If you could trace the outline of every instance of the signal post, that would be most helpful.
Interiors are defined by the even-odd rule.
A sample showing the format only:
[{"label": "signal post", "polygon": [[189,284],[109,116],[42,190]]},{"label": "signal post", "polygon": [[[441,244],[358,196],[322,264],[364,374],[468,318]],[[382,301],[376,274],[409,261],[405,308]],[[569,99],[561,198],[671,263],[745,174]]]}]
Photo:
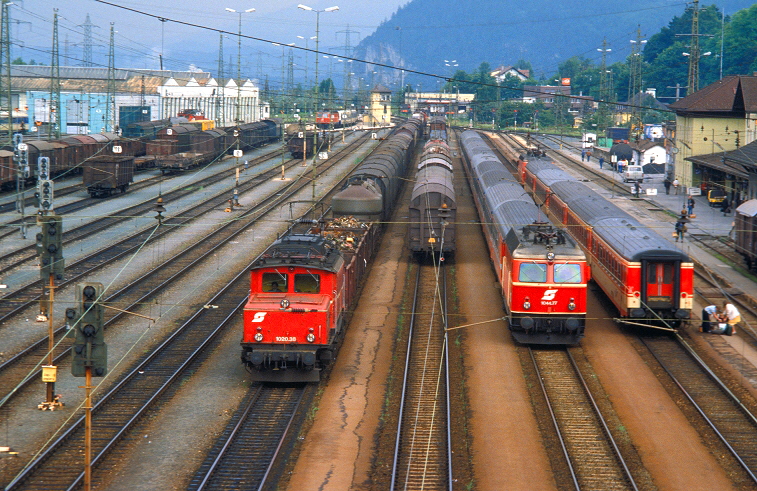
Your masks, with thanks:
[{"label": "signal post", "polygon": [[36,245],[40,263],[40,275],[43,285],[48,284],[48,300],[40,300],[40,314],[36,320],[43,322],[48,321],[48,363],[43,368],[43,382],[47,383],[46,400],[37,407],[42,410],[54,410],[63,406],[55,392],[55,384],[57,377],[57,368],[54,364],[54,348],[55,344],[53,320],[55,280],[62,280],[64,275],[64,261],[62,247],[62,217],[53,214],[53,181],[49,179],[49,157],[39,157],[37,165],[38,181],[36,194],[38,209],[38,220],[41,230],[36,236]]}]

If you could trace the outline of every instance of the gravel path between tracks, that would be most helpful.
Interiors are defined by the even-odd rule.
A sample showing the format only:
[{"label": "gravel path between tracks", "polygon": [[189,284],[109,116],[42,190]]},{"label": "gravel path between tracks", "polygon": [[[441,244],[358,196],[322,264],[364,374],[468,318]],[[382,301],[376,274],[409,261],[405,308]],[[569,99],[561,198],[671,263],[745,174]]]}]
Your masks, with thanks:
[{"label": "gravel path between tracks", "polygon": [[[627,335],[610,318],[598,319],[594,318],[587,322],[586,335],[581,344],[587,357],[644,464],[659,490],[725,490],[734,489],[729,478],[668,392],[636,350]],[[599,303],[598,295],[589,295],[588,312],[605,312],[607,308]]]},{"label": "gravel path between tracks", "polygon": [[[470,405],[470,430],[473,436],[473,461],[476,489],[487,490],[548,490],[557,489],[534,414],[514,342],[504,321],[499,320],[465,328],[465,352],[467,383]],[[459,320],[458,324],[479,323],[500,318],[505,316],[500,286],[495,275],[469,191],[459,196],[458,209],[457,248],[456,261],[459,302],[465,318]]]},{"label": "gravel path between tracks", "polygon": [[322,490],[351,490],[370,489],[370,477],[381,415],[384,409],[385,385],[392,359],[399,305],[403,297],[407,262],[403,255],[405,239],[404,224],[394,224],[385,231],[381,244],[342,346],[322,394],[312,426],[304,437],[302,448],[286,489],[293,491]]}]

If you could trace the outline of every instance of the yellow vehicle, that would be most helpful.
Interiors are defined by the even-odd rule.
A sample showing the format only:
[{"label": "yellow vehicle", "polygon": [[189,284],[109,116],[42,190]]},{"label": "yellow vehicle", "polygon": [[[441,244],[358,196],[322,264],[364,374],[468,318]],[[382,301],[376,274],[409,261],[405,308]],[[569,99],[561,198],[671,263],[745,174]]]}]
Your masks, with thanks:
[{"label": "yellow vehicle", "polygon": [[712,189],[707,192],[707,198],[709,206],[713,207],[721,205],[724,200],[725,200],[726,196],[724,191],[719,189]]}]

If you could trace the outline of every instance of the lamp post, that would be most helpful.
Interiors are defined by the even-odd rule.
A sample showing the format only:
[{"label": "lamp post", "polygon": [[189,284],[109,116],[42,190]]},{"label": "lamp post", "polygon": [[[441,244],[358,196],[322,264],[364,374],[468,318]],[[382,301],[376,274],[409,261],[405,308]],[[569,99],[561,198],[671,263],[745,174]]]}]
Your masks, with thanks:
[{"label": "lamp post", "polygon": [[322,10],[314,9],[306,5],[300,4],[299,3],[298,8],[304,10],[316,12],[316,36],[315,71],[315,111],[317,111],[319,102],[319,82],[318,78],[319,60],[319,23],[320,13],[325,12],[331,12],[339,10],[339,6],[333,6]]},{"label": "lamp post", "polygon": [[316,36],[312,36],[308,38],[301,36],[298,35],[297,38],[305,41],[305,46],[306,50],[305,57],[305,65],[306,83],[309,71],[309,67],[308,52],[309,52],[308,45],[309,40],[316,40],[317,38]]},{"label": "lamp post", "polygon": [[241,39],[242,17],[242,13],[250,13],[255,11],[254,7],[243,11],[238,11],[231,8],[225,8],[226,11],[233,13],[237,13],[239,17],[238,32],[238,55],[237,62],[238,60],[237,80],[238,90],[236,108],[235,121],[237,125],[241,123]]}]

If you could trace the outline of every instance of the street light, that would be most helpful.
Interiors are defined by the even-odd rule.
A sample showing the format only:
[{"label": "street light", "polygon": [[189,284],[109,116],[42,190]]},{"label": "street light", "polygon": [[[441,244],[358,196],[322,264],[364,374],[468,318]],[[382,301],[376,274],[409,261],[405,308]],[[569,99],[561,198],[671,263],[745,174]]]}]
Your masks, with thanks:
[{"label": "street light", "polygon": [[239,17],[238,32],[238,67],[237,76],[238,94],[236,108],[236,124],[241,124],[241,39],[242,17],[242,13],[250,13],[255,11],[254,7],[243,11],[238,11],[231,8],[225,8],[226,11],[233,13],[237,13]]},{"label": "street light", "polygon": [[297,35],[296,38],[304,40],[305,42],[306,53],[304,54],[306,62],[305,65],[306,81],[307,83],[307,79],[309,71],[309,66],[308,53],[309,55],[308,42],[310,40],[316,40],[317,38],[318,37],[314,36],[308,38],[301,36]]},{"label": "street light", "polygon": [[318,70],[319,56],[319,23],[320,13],[325,12],[331,12],[339,10],[339,6],[333,6],[322,10],[314,9],[306,5],[298,4],[298,8],[304,10],[316,12],[316,32],[315,75],[315,111],[317,111],[319,102]]}]

